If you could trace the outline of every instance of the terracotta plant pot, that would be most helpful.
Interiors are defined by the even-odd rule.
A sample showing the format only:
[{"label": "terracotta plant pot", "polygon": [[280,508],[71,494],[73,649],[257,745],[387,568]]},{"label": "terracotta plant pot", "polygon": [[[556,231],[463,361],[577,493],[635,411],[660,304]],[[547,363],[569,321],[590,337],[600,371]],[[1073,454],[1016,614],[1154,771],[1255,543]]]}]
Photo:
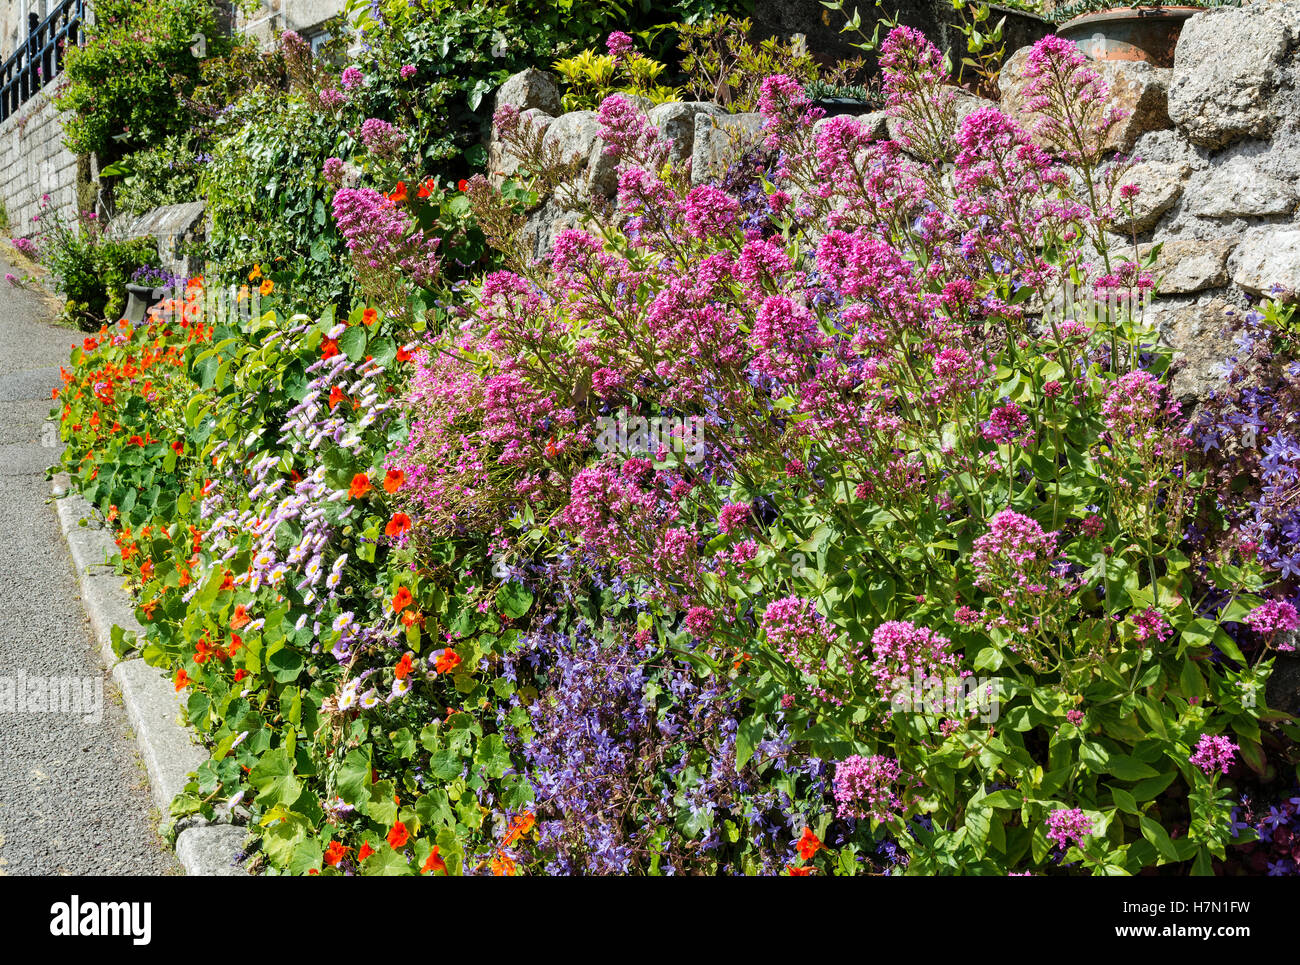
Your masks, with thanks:
[{"label": "terracotta plant pot", "polygon": [[1183,6],[1115,8],[1075,17],[1056,28],[1059,35],[1074,42],[1090,59],[1102,61],[1141,61],[1160,67],[1172,67],[1175,49],[1184,21],[1207,8]]}]

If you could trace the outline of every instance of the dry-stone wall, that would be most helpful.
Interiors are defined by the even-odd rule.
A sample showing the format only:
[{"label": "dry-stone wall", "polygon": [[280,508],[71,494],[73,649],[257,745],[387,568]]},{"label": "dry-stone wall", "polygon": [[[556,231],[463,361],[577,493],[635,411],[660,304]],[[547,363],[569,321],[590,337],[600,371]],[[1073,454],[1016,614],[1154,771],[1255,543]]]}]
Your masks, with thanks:
[{"label": "dry-stone wall", "polygon": [[14,236],[28,235],[36,229],[31,219],[40,212],[42,196],[48,195],[50,207],[69,219],[75,214],[77,201],[77,158],[63,146],[62,115],[46,95],[41,94],[29,101],[16,113],[0,124],[0,195]]},{"label": "dry-stone wall", "polygon": [[[1160,242],[1155,268],[1160,292],[1151,309],[1181,359],[1174,390],[1187,399],[1207,392],[1222,354],[1221,327],[1251,298],[1279,290],[1292,299],[1300,289],[1300,0],[1257,0],[1247,6],[1210,9],[1187,20],[1170,69],[1132,62],[1095,63],[1127,117],[1112,133],[1109,147],[1139,159],[1127,179],[1141,187],[1132,219],[1116,227],[1135,236],[1141,252]],[[603,153],[596,114],[590,110],[559,114],[559,92],[551,75],[531,69],[509,79],[498,92],[498,105],[511,104],[544,129],[546,142],[587,159],[586,188],[609,197],[616,189],[611,162]],[[658,105],[648,113],[662,134],[672,139],[676,155],[690,158],[696,183],[721,175],[739,152],[757,141],[762,118],[756,114],[728,114],[710,103]],[[557,231],[572,224],[574,216],[549,199],[530,219],[528,231],[536,256],[546,253]],[[1022,114],[1026,46],[1008,58],[1000,78],[1001,109],[1014,116]],[[490,151],[492,175],[498,182],[513,171],[513,162],[494,138]],[[881,112],[861,118],[878,137],[890,137],[890,120]],[[961,92],[958,116],[990,102]]]}]

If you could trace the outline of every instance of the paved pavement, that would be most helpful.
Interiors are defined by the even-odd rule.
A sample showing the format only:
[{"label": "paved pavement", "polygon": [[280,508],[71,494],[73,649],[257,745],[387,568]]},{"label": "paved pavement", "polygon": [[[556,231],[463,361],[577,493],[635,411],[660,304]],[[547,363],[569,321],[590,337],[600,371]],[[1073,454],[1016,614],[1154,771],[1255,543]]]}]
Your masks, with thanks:
[{"label": "paved pavement", "polygon": [[[160,875],[181,873],[178,863],[156,833],[158,817],[150,802],[146,773],[139,760],[119,696],[94,647],[68,554],[51,504],[46,469],[58,459],[57,439],[42,431],[52,405],[51,390],[80,332],[51,324],[49,302],[31,291],[13,288],[0,277],[0,874]],[[60,713],[43,710],[50,701],[52,677]],[[0,252],[0,274],[22,272],[9,266]]]}]

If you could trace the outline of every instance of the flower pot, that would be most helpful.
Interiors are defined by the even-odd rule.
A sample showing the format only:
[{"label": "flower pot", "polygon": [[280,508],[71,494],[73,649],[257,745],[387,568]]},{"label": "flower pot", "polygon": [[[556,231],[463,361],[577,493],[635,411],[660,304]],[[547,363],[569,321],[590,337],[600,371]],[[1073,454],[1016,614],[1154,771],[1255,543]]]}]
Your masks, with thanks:
[{"label": "flower pot", "polygon": [[155,304],[164,297],[167,289],[142,286],[129,283],[126,286],[128,297],[123,317],[136,326],[143,321],[149,307]]},{"label": "flower pot", "polygon": [[1184,22],[1194,14],[1202,12],[1206,8],[1183,6],[1160,6],[1153,7],[1114,8],[1073,18],[1057,27],[1057,34],[1072,41],[1091,59],[1101,61],[1135,61],[1146,62],[1158,67],[1172,67],[1175,48]]},{"label": "flower pot", "polygon": [[857,116],[869,113],[874,109],[870,102],[850,97],[826,97],[813,100],[813,106],[822,109],[826,117],[849,115]]}]

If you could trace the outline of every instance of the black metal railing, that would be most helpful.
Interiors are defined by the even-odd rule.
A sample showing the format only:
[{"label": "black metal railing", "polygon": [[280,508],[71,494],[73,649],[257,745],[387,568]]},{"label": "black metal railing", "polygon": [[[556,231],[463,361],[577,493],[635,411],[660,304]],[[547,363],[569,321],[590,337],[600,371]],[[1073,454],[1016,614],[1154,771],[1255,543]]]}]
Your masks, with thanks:
[{"label": "black metal railing", "polygon": [[7,119],[62,71],[67,46],[79,44],[88,0],[63,0],[42,22],[36,14],[29,14],[28,37],[19,41],[14,52],[0,67],[0,121]]}]

